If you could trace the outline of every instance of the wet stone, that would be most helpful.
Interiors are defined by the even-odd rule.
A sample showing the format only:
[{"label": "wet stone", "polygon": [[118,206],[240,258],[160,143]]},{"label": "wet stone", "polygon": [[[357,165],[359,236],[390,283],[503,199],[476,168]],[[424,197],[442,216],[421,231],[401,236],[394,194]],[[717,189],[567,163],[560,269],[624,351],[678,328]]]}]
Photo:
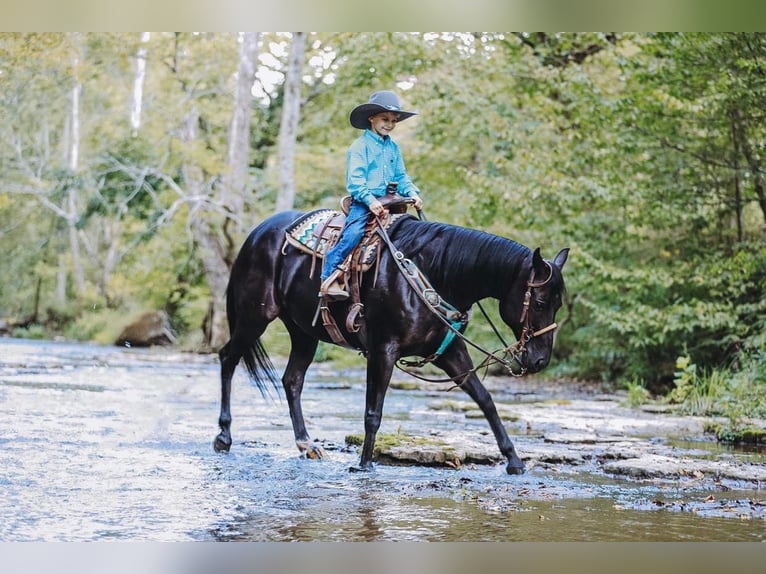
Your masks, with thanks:
[{"label": "wet stone", "polygon": [[[503,460],[494,442],[482,442],[442,433],[438,436],[386,435],[378,435],[373,458],[379,463],[412,465],[439,466],[454,468],[459,468],[469,463],[495,465]],[[361,444],[363,437],[359,435],[352,435],[345,438],[348,444]]]},{"label": "wet stone", "polygon": [[123,330],[115,341],[115,345],[120,346],[131,347],[167,346],[175,344],[177,339],[170,322],[168,315],[163,311],[145,312],[137,319],[128,324]]},{"label": "wet stone", "polygon": [[760,483],[766,482],[766,465],[743,465],[724,460],[693,459],[685,457],[674,457],[648,454],[637,458],[632,458],[607,462],[602,466],[605,472],[638,478],[673,477],[689,477],[702,478],[708,476]]}]

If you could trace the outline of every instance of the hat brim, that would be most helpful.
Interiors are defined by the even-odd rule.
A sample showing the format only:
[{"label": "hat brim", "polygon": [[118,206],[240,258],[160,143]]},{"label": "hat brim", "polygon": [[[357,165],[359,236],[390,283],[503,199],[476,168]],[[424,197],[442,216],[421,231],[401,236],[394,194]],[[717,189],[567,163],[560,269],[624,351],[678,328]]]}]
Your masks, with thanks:
[{"label": "hat brim", "polygon": [[417,114],[417,112],[402,111],[395,109],[390,109],[380,105],[376,104],[365,103],[360,105],[353,109],[350,115],[350,122],[353,127],[359,129],[366,129],[370,127],[368,120],[372,115],[383,112],[391,112],[399,114],[398,122],[401,122]]}]

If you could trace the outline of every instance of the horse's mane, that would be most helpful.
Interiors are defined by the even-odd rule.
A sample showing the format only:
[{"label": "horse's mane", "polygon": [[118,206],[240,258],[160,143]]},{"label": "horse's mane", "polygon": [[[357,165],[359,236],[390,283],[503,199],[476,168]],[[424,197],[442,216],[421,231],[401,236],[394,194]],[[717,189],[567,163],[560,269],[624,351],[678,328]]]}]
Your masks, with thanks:
[{"label": "horse's mane", "polygon": [[[396,226],[394,242],[413,257],[421,251],[430,252],[430,257],[420,258],[423,265],[428,268],[421,269],[432,279],[447,284],[453,284],[458,281],[464,281],[467,273],[472,273],[483,282],[495,285],[508,285],[519,272],[522,265],[530,256],[531,250],[527,247],[512,240],[481,231],[443,223],[418,221],[413,218],[406,218]],[[438,243],[442,248],[431,251],[427,248]]]}]

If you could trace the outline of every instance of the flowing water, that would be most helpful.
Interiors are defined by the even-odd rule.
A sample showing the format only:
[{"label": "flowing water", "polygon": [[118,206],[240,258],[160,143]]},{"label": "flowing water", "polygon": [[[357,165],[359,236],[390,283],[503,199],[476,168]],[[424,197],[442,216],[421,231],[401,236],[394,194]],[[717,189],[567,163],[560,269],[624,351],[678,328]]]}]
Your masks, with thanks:
[{"label": "flowing water", "polygon": [[[0,541],[189,540],[306,541],[766,541],[766,521],[751,508],[763,506],[761,490],[716,492],[717,512],[699,512],[700,502],[710,495],[680,483],[621,479],[587,471],[557,472],[535,467],[522,476],[507,476],[502,465],[470,465],[460,469],[378,465],[373,473],[348,472],[357,459],[356,451],[345,446],[344,435],[361,432],[365,390],[358,373],[332,373],[323,365],[311,367],[303,398],[309,432],[327,448],[329,457],[322,461],[301,459],[295,446],[285,401],[264,400],[239,369],[233,383],[233,446],[229,454],[213,453],[219,405],[218,366],[214,357],[161,350],[124,349],[84,344],[0,339]],[[427,409],[435,393],[391,389],[387,397],[382,433],[421,426],[464,428],[466,433],[486,432],[486,422],[442,416]]]}]

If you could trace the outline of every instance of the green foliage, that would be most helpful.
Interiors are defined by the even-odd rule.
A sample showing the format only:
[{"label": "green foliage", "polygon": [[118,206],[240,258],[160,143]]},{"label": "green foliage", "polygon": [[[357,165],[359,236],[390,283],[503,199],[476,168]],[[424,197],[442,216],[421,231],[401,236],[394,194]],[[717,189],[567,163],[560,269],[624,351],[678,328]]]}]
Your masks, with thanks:
[{"label": "green foliage", "polygon": [[84,341],[92,341],[96,343],[106,345],[113,344],[130,319],[126,314],[124,309],[117,310],[113,309],[103,308],[99,309],[91,309],[83,311],[77,318],[66,325],[63,331],[64,336],[69,339]]},{"label": "green foliage", "polygon": [[29,339],[42,340],[50,338],[50,332],[47,328],[40,324],[34,324],[27,327],[18,328],[13,330],[13,336],[24,339]]},{"label": "green foliage", "polygon": [[[484,229],[536,247],[549,257],[567,245],[572,251],[565,273],[568,288],[550,374],[602,380],[628,389],[632,402],[644,401],[644,392],[667,392],[687,410],[726,413],[736,426],[763,412],[766,317],[766,203],[763,160],[766,34],[451,33],[315,33],[309,34],[295,166],[296,208],[335,207],[344,187],[345,149],[358,132],[348,125],[348,112],[377,89],[398,89],[405,106],[421,113],[395,130],[410,172],[423,193],[429,219]],[[40,326],[73,337],[109,341],[120,316],[147,309],[165,309],[187,345],[196,346],[211,295],[199,245],[190,239],[194,223],[217,225],[224,218],[219,186],[224,176],[238,47],[236,34],[154,32],[145,46],[137,34],[0,34],[0,165],[4,176],[0,191],[0,317],[24,318],[37,311]],[[260,59],[278,81],[255,85],[265,95],[252,106],[249,188],[242,200],[241,228],[227,230],[236,249],[247,230],[272,213],[279,184],[276,148],[283,95],[279,77],[284,71],[290,35],[264,32]],[[147,48],[142,124],[137,133],[128,125],[137,47]],[[80,162],[74,171],[67,160],[71,141],[71,93],[76,80],[81,86]],[[267,330],[267,346],[275,355],[286,354],[290,341],[279,326]],[[73,278],[72,228],[79,244],[86,287],[80,291]],[[496,346],[493,332],[478,316],[468,333],[486,347]],[[322,345],[316,358],[356,362],[356,354]],[[186,194],[190,169],[198,172],[200,197]],[[677,368],[677,357],[689,357],[685,368]],[[496,321],[494,304],[484,305]],[[222,250],[228,238],[216,234]]]},{"label": "green foliage", "polygon": [[574,334],[576,342],[588,342],[587,360],[583,364],[590,376],[599,376],[607,380],[639,378],[657,386],[672,377],[674,359],[688,351],[694,363],[706,368],[727,364],[745,348],[754,346],[762,335],[766,316],[766,244],[753,243],[742,246],[735,256],[721,255],[684,262],[661,254],[649,265],[627,268],[615,265],[608,265],[581,251],[579,262],[584,272],[577,275],[574,289],[587,294],[577,299],[580,307],[576,321],[583,326]]},{"label": "green foliage", "polygon": [[627,383],[627,392],[626,405],[632,408],[636,408],[649,402],[651,394],[650,393],[645,386],[642,381],[634,381]]},{"label": "green foliage", "polygon": [[703,375],[698,372],[697,367],[687,356],[677,358],[676,365],[677,370],[674,379],[675,387],[667,396],[668,401],[672,403],[681,403],[683,413],[694,415],[704,415],[715,414],[713,408],[723,391],[725,381],[722,375],[717,371],[713,374]]},{"label": "green foliage", "polygon": [[97,180],[94,193],[88,198],[81,221],[97,215],[119,219],[128,216],[143,220],[154,220],[164,207],[158,202],[157,191],[164,187],[161,181],[156,175],[149,173],[141,173],[144,167],[158,164],[158,158],[153,155],[157,150],[153,149],[149,143],[137,137],[131,137],[116,142],[113,149],[105,150],[95,158],[91,166],[94,176]]},{"label": "green foliage", "polygon": [[720,442],[734,444],[739,444],[762,445],[766,444],[766,430],[760,427],[747,425],[737,427],[727,424],[722,424],[712,422],[705,424],[705,432],[713,433]]},{"label": "green foliage", "polygon": [[748,352],[740,359],[740,365],[730,373],[729,392],[724,401],[724,409],[731,427],[737,430],[746,427],[752,419],[766,419],[766,345],[762,345],[759,349]]},{"label": "green foliage", "polygon": [[[722,415],[726,417],[726,424],[716,424],[713,430],[722,441],[733,442],[746,439],[746,435],[754,431],[753,420],[766,418],[766,363],[762,349],[746,355],[745,362],[736,369],[729,368],[713,369],[701,372],[688,356],[679,357],[676,363],[675,386],[665,399],[672,404],[676,404],[679,411],[685,414],[698,415]],[[763,428],[759,434],[763,436]]]}]

